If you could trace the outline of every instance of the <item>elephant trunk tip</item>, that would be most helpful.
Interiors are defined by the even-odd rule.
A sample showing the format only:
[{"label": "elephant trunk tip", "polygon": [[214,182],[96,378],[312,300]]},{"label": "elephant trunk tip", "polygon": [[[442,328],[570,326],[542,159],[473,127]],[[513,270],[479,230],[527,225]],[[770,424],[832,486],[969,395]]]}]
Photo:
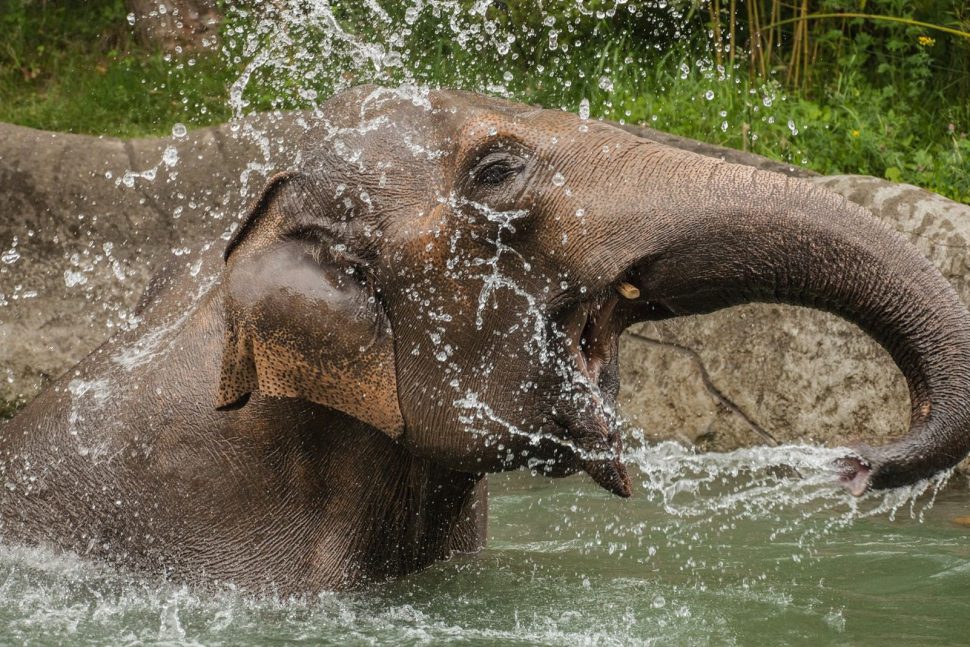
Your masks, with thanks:
[{"label": "elephant trunk tip", "polygon": [[864,459],[859,456],[846,456],[836,460],[835,465],[837,471],[839,484],[854,496],[859,497],[866,493],[871,487],[872,466]]},{"label": "elephant trunk tip", "polygon": [[628,472],[624,464],[618,458],[611,460],[588,460],[583,462],[583,468],[596,483],[613,494],[622,498],[629,498],[632,494],[632,483]]}]

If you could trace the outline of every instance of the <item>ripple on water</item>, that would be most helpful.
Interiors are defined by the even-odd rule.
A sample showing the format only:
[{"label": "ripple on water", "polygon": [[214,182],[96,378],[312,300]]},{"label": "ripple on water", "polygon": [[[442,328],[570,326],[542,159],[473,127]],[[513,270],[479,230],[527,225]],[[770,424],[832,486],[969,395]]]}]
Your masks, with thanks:
[{"label": "ripple on water", "polygon": [[832,485],[831,461],[840,451],[797,446],[697,455],[669,443],[633,450],[629,458],[641,486],[632,500],[614,499],[580,477],[556,481],[519,472],[492,478],[490,547],[479,555],[444,562],[413,576],[361,592],[282,599],[247,595],[229,586],[203,591],[150,577],[139,577],[75,557],[35,548],[0,546],[0,642],[18,643],[236,645],[286,641],[335,644],[435,643],[587,645],[717,643],[746,644],[759,640],[794,642],[827,637],[849,642],[902,637],[930,645],[964,637],[960,604],[970,586],[970,557],[966,529],[948,520],[966,509],[966,493],[944,494],[933,508],[935,483],[855,500]]}]

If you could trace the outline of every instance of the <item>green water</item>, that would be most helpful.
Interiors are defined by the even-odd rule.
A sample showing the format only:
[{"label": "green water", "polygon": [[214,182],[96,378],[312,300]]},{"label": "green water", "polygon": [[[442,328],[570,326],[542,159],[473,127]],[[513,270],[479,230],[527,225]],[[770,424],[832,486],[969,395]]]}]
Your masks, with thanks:
[{"label": "green water", "polygon": [[[256,599],[231,589],[203,591],[130,575],[69,556],[56,556],[43,550],[6,547],[0,550],[0,643],[137,645],[148,644],[260,645],[299,642],[310,644],[424,644],[428,643],[589,645],[800,644],[871,645],[887,642],[914,645],[970,644],[970,529],[952,520],[970,514],[970,492],[952,486],[933,497],[934,490],[875,495],[858,502],[830,486],[829,451],[787,448],[695,457],[668,446],[631,455],[639,488],[631,501],[615,500],[580,477],[554,481],[518,473],[491,478],[490,546],[480,555],[453,560],[402,580],[353,594],[325,594],[305,600]],[[799,472],[773,467],[786,458]]]}]

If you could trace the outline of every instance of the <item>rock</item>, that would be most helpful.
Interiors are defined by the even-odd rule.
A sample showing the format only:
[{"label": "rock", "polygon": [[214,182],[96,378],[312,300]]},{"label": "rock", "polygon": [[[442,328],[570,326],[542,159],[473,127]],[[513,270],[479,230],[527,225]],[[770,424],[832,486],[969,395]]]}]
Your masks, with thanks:
[{"label": "rock", "polygon": [[204,245],[223,245],[249,194],[261,188],[268,173],[289,165],[288,146],[300,129],[299,115],[264,115],[240,124],[199,130],[179,137],[125,141],[112,138],[50,133],[0,123],[0,275],[0,413],[10,413],[105,340],[119,326],[127,322],[150,276],[165,260],[183,258],[187,266]]},{"label": "rock", "polygon": [[[246,202],[272,172],[288,167],[303,122],[300,114],[260,116],[239,124],[199,130],[180,137],[131,141],[55,134],[0,124],[0,268],[0,372],[0,403],[7,402],[6,411],[36,394],[48,381],[70,367],[131,318],[133,309],[152,272],[164,261],[174,259],[204,276],[217,268],[196,267],[201,248],[223,244]],[[623,337],[621,408],[627,419],[653,439],[675,439],[707,449],[726,450],[752,445],[805,442],[841,445],[855,438],[887,439],[905,431],[909,400],[902,378],[885,352],[852,325],[828,314],[780,305],[749,305],[705,316],[637,326]],[[970,302],[970,208],[914,187],[860,176],[818,177],[807,171],[755,156],[643,129],[645,137],[704,154],[806,178],[863,205],[905,235],[944,272],[966,302]],[[153,182],[144,176],[154,168]]]}]

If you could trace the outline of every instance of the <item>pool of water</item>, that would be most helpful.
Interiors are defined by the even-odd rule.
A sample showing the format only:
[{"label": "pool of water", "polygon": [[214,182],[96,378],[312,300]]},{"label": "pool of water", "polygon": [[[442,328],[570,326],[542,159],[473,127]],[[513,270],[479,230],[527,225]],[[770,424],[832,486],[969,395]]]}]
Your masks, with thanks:
[{"label": "pool of water", "polygon": [[483,553],[442,563],[410,577],[351,594],[323,594],[302,599],[255,598],[230,587],[202,590],[126,573],[72,556],[10,546],[0,548],[0,643],[71,644],[261,645],[288,642],[315,644],[432,644],[436,643],[549,645],[702,644],[876,644],[889,640],[906,644],[966,644],[970,629],[970,529],[961,518],[970,515],[970,492],[953,486],[937,492],[939,483],[855,500],[831,486],[830,451],[795,446],[696,456],[667,444],[634,451],[630,457],[638,489],[632,500],[617,500],[579,476],[555,481],[520,472],[491,478],[490,541]]}]

